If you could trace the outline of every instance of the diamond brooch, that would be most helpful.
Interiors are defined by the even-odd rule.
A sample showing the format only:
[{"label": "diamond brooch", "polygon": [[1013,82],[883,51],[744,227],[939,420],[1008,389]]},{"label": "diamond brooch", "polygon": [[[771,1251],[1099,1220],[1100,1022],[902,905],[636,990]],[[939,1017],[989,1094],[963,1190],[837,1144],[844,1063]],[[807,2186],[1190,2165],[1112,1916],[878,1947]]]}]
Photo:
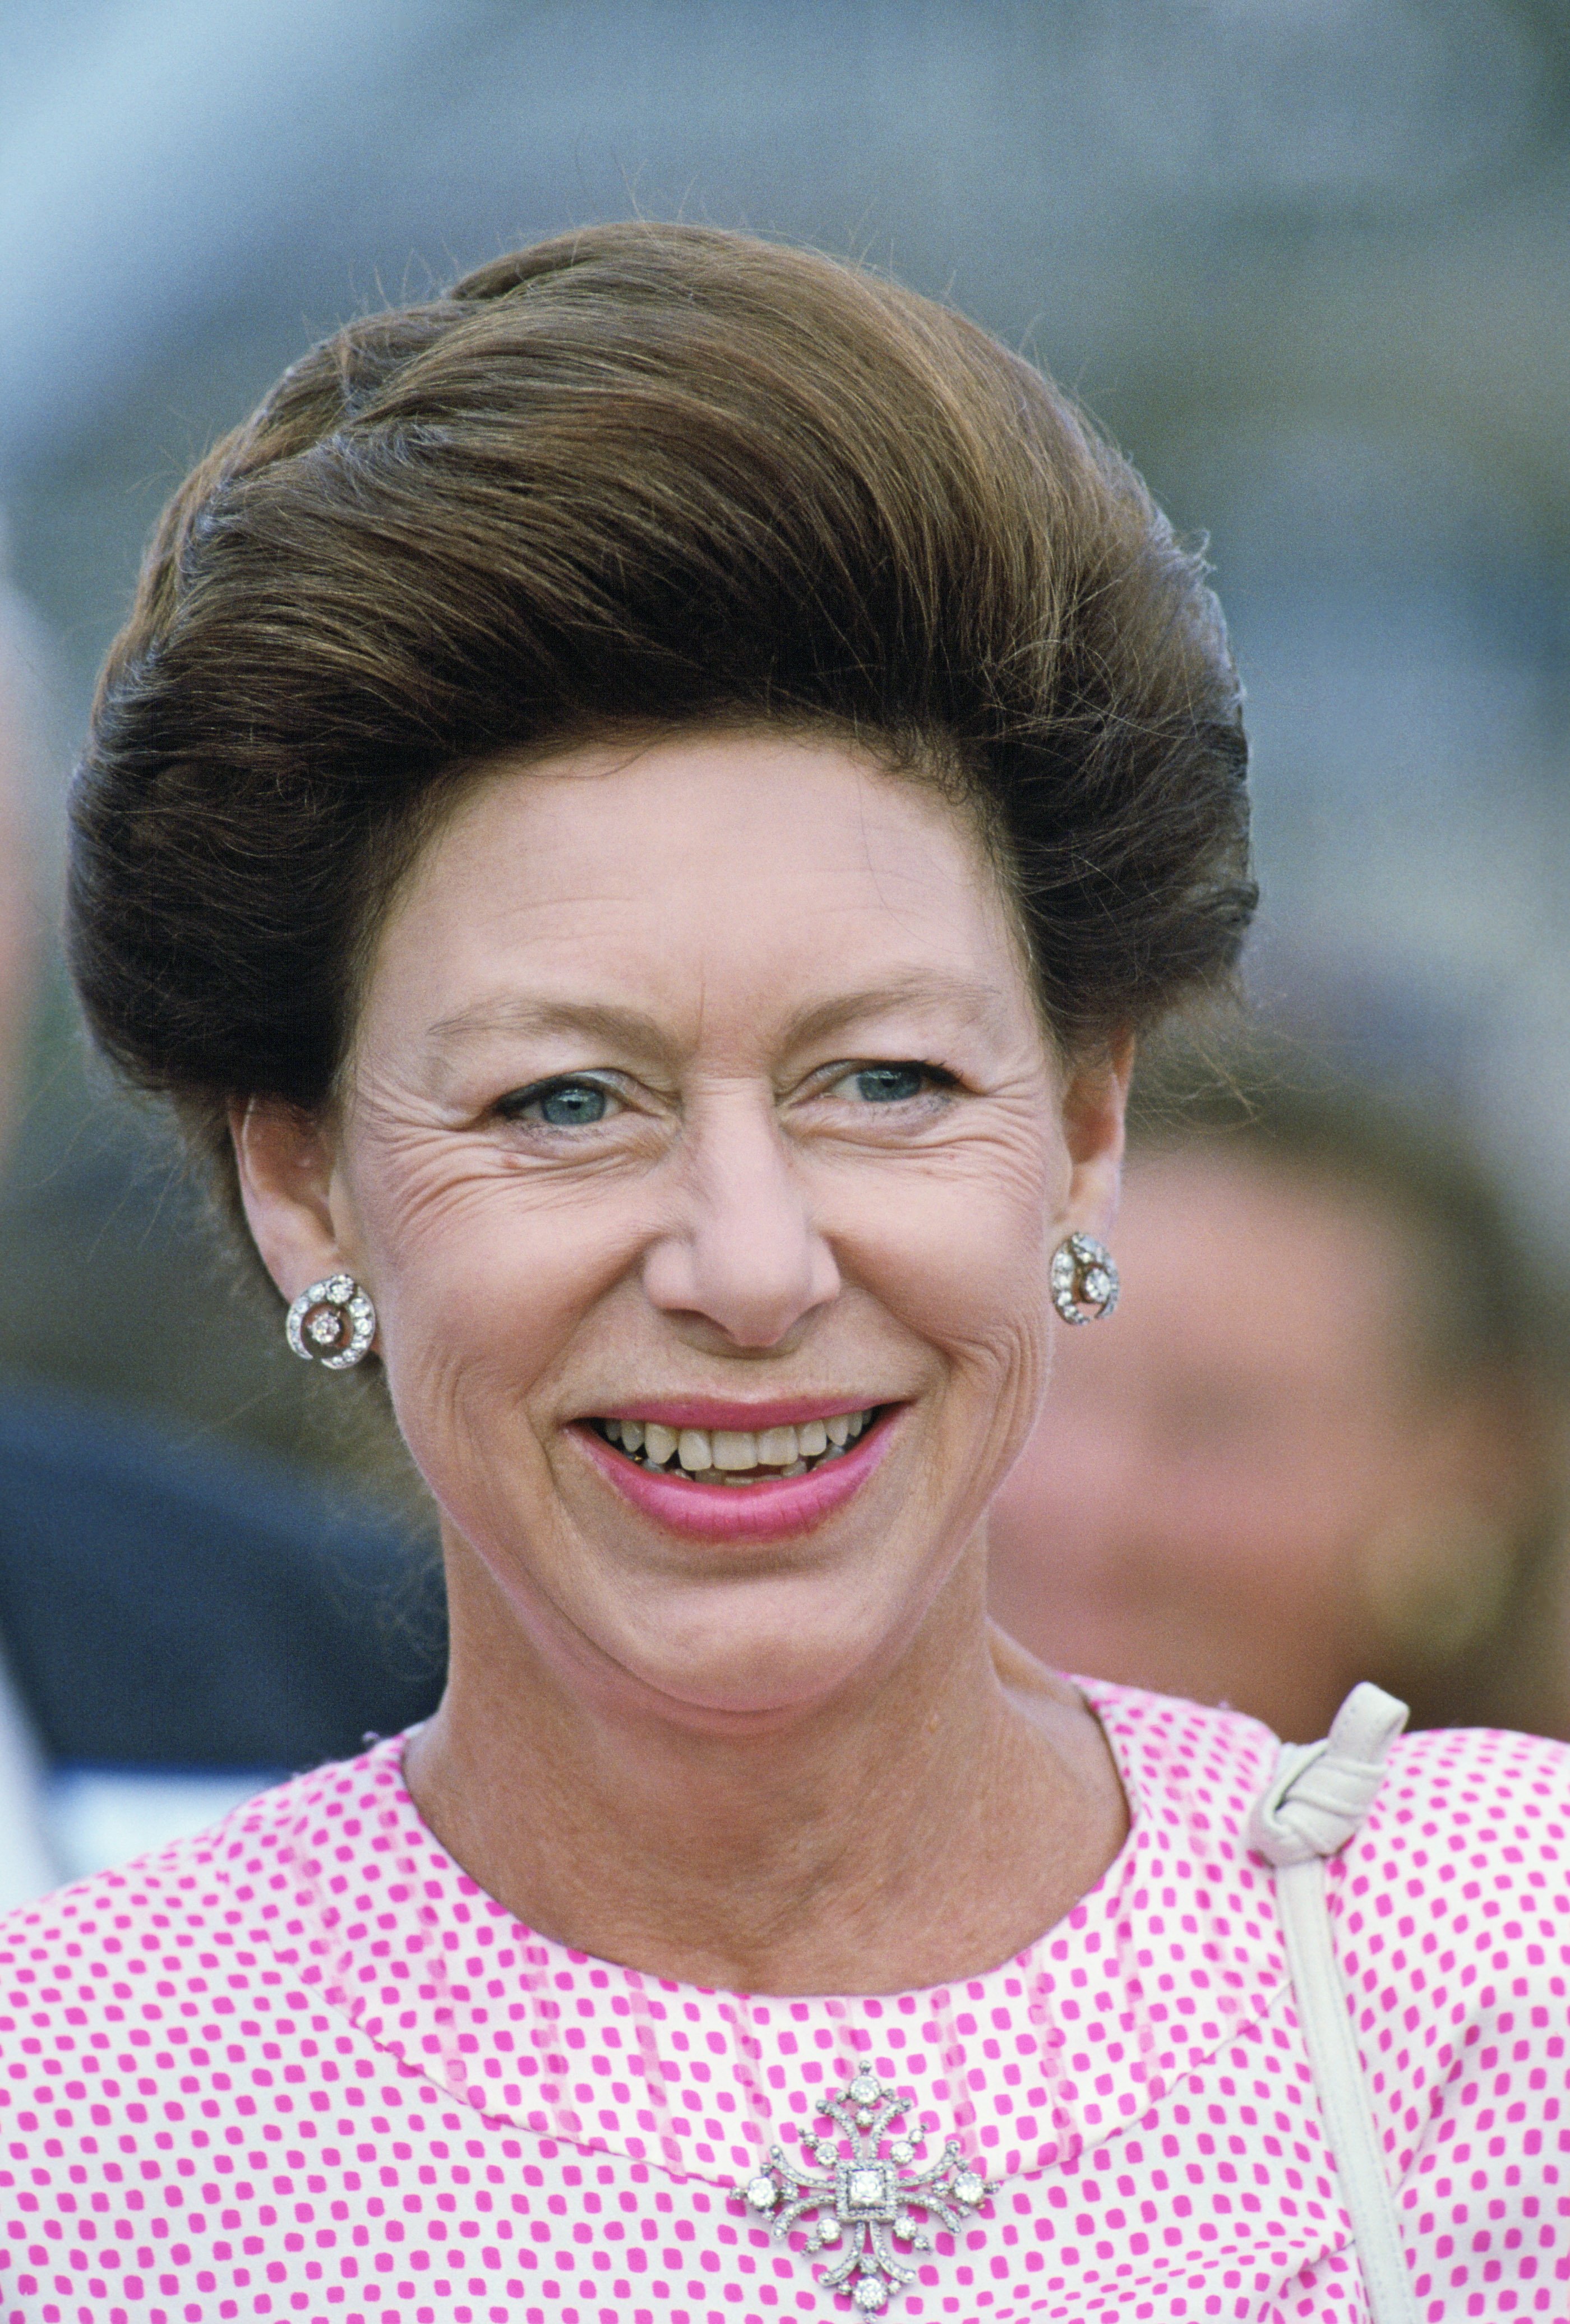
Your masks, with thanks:
[{"label": "diamond brooch", "polygon": [[[912,2169],[921,2135],[892,2137],[886,2156],[878,2153],[886,2126],[907,2107],[899,2092],[863,2068],[840,2095],[821,2104],[818,2113],[839,2126],[836,2133],[811,2144],[820,2172],[804,2171],[788,2161],[778,2144],[769,2149],[767,2167],[732,2190],[781,2241],[804,2215],[820,2214],[806,2237],[809,2253],[834,2255],[821,2281],[825,2291],[848,2291],[855,2308],[863,2314],[878,2314],[915,2279],[916,2267],[903,2261],[892,2248],[897,2241],[916,2254],[932,2250],[934,2221],[954,2233],[997,2189],[963,2161],[958,2140],[949,2139],[936,2163],[921,2171]],[[925,2216],[920,2223],[910,2215],[913,2208]],[[852,2153],[841,2151],[848,2136]]]},{"label": "diamond brooch", "polygon": [[290,1349],[304,1360],[318,1360],[329,1370],[342,1370],[358,1364],[371,1347],[377,1325],[372,1302],[352,1275],[339,1273],[313,1284],[291,1304],[286,1320],[286,1333]]},{"label": "diamond brooch", "polygon": [[1117,1269],[1106,1247],[1091,1236],[1075,1231],[1058,1246],[1050,1266],[1051,1296],[1062,1321],[1075,1326],[1109,1316],[1116,1306],[1120,1286]]}]

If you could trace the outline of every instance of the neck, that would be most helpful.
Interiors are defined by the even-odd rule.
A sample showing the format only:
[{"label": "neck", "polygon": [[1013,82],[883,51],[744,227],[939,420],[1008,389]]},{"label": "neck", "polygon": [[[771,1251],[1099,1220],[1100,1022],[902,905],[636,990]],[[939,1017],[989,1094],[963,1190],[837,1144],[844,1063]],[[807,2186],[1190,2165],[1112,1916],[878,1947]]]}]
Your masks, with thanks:
[{"label": "neck", "polygon": [[1051,1927],[1105,1871],[1126,1830],[1122,1792],[1099,1729],[1075,1693],[987,1624],[984,1600],[985,1546],[978,1539],[897,1666],[759,1734],[700,1732],[630,1692],[588,1691],[567,1681],[512,1615],[483,1568],[469,1553],[448,1554],[453,1656],[442,1709],[405,1755],[410,1792],[437,1837],[478,1883],[533,1929],[594,1956],[702,1987],[779,1994],[915,1990],[992,1969]]}]

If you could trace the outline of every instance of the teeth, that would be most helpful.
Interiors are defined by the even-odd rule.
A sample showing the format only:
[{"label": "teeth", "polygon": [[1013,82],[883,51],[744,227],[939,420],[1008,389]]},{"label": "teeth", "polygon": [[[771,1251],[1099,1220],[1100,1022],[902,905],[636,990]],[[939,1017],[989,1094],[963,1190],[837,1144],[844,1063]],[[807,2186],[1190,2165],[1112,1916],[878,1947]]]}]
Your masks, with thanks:
[{"label": "teeth", "polygon": [[658,1423],[608,1418],[600,1423],[608,1440],[632,1454],[643,1453],[645,1466],[663,1470],[675,1455],[682,1471],[699,1481],[739,1486],[755,1479],[759,1469],[791,1477],[805,1473],[811,1462],[836,1459],[867,1429],[874,1407],[791,1426],[778,1426],[755,1432],[686,1428],[678,1432]]},{"label": "teeth", "polygon": [[649,1462],[655,1466],[664,1466],[677,1450],[678,1439],[676,1433],[658,1423],[648,1423],[644,1429],[644,1449]]}]

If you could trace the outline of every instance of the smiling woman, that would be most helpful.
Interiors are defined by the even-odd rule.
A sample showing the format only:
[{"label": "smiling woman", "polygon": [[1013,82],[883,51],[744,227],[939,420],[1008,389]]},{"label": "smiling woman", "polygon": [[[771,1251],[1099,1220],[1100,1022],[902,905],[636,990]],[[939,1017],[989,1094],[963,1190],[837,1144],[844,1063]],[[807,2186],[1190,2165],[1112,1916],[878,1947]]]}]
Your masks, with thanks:
[{"label": "smiling woman", "polygon": [[[1214,598],[1134,475],[1042,377],[953,314],[824,259],[688,228],[592,231],[496,263],[433,305],[367,319],[306,358],[176,497],[105,678],[75,805],[73,960],[97,1038],[130,1074],[172,1098],[259,1252],[298,1354],[376,1366],[441,1517],[451,1612],[451,1683],[427,1726],[272,1794],[211,1834],[9,1924],[11,2162],[26,2210],[8,2317],[319,2317],[673,2323],[884,2310],[953,2317],[1354,2316],[1370,2171],[1331,2161],[1267,1870],[1243,1828],[1275,1746],[1252,1721],[1052,1675],[987,1625],[987,1515],[1046,1387],[1050,1328],[1111,1311],[1110,1222],[1134,1035],[1232,967],[1251,909],[1238,692]],[[1405,2190],[1406,2277],[1438,2282],[1433,2144],[1481,2135],[1464,2060],[1500,2027],[1465,1965],[1419,2073],[1382,2080],[1380,2128]],[[1441,1738],[1408,1750],[1400,1791],[1331,1874],[1337,1914],[1375,1863],[1401,1855],[1464,1788],[1473,1832],[1536,1783],[1550,1864],[1561,1763],[1529,1746]],[[1289,1767],[1259,1833],[1271,1861],[1348,1839],[1390,1736],[1365,1720],[1338,1737],[1318,1823],[1293,1824]],[[1426,1971],[1381,1937],[1363,2045],[1382,2056]],[[1554,2099],[1535,2083],[1503,2147],[1526,2156]],[[1373,1978],[1354,1918],[1344,1965]]]}]

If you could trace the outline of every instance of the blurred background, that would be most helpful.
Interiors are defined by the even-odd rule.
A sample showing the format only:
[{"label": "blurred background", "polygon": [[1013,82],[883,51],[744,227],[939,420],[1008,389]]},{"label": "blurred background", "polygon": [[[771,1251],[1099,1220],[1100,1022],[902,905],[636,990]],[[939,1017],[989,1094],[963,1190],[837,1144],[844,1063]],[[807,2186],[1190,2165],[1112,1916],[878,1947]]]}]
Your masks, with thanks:
[{"label": "blurred background", "polygon": [[[1181,529],[1207,535],[1251,699],[1264,914],[1249,974],[1261,1019],[1301,1038],[1325,1069],[1393,1088],[1464,1131],[1499,1181],[1547,1277],[1570,1239],[1570,14],[1560,0],[0,0],[0,494],[19,609],[7,626],[30,715],[29,843],[43,926],[53,928],[62,785],[149,527],[179,475],[306,345],[361,309],[421,293],[517,242],[632,210],[743,226],[861,256],[959,306],[1055,372],[1131,455]],[[0,1202],[0,1372],[138,1414],[202,1458],[237,1445],[424,1519],[373,1422],[344,1420],[342,1384],[290,1361],[278,1333],[247,1323],[154,1120],[111,1091],[88,1062],[47,944]]]}]

